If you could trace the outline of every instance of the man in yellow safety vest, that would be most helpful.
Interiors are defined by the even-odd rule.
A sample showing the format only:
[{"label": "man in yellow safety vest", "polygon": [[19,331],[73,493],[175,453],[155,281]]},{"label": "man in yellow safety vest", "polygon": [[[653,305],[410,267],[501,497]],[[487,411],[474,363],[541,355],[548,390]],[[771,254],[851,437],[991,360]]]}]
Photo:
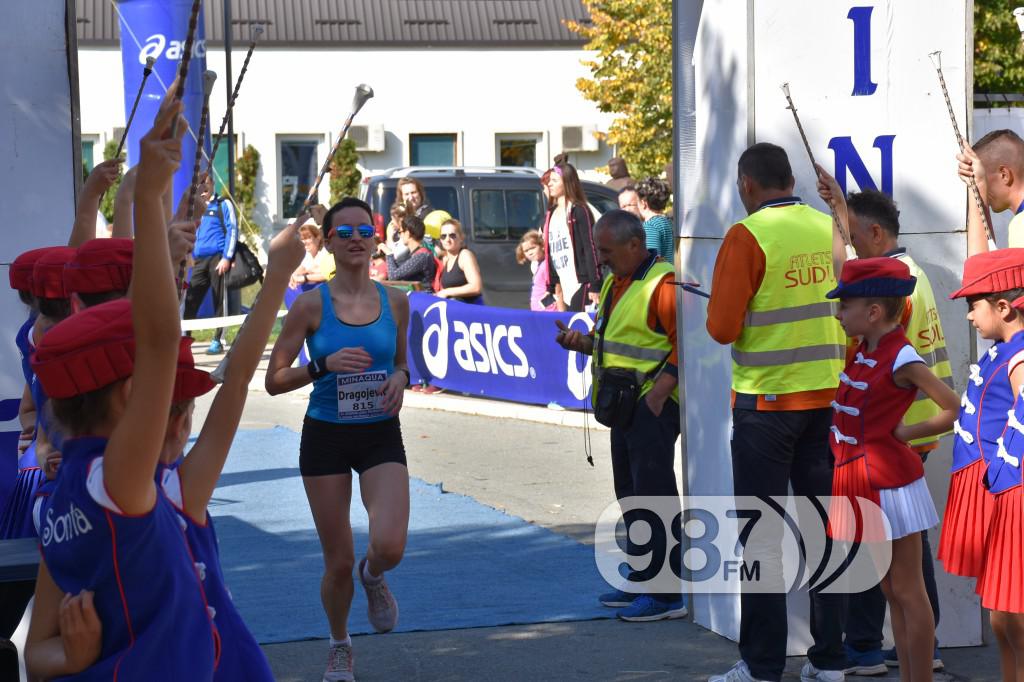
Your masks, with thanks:
[{"label": "man in yellow safety vest", "polygon": [[[738,160],[737,188],[748,216],[728,230],[716,259],[707,323],[709,334],[719,343],[732,345],[733,435],[731,443],[734,495],[787,497],[790,485],[798,496],[830,496],[832,485],[832,456],[829,444],[833,400],[845,354],[845,337],[825,294],[836,284],[832,266],[832,219],[793,196],[795,182],[786,152],[774,144],[758,143],[745,150]],[[725,674],[712,677],[711,682],[780,682],[785,665],[787,649],[787,610],[785,590],[752,587],[748,581],[741,592],[740,661]],[[804,681],[841,682],[845,657],[842,646],[843,595],[824,594],[812,589],[810,627],[814,642],[801,675]],[[768,547],[760,566],[761,575],[782,582],[781,547]],[[747,540],[771,544],[775,536],[755,528]]]}]

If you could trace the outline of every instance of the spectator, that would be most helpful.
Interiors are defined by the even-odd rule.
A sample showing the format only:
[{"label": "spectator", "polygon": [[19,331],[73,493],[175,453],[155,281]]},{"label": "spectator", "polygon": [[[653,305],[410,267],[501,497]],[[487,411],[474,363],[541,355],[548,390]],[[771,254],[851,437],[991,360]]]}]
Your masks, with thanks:
[{"label": "spectator", "polygon": [[435,295],[442,298],[448,298],[468,303],[483,304],[482,290],[483,286],[479,266],[474,254],[466,247],[462,227],[458,220],[451,218],[440,226],[440,242],[445,252],[442,267],[435,284]]},{"label": "spectator", "polygon": [[619,190],[618,197],[619,208],[628,212],[643,220],[642,216],[639,209],[638,198],[636,187],[630,185]]},{"label": "spectator", "polygon": [[609,160],[609,171],[611,178],[605,185],[618,191],[626,187],[635,185],[635,181],[630,176],[625,160],[620,157],[614,157]]},{"label": "spectator", "polygon": [[555,295],[559,311],[583,311],[588,301],[595,303],[599,300],[599,292],[602,279],[594,244],[593,227],[593,218],[588,207],[587,200],[574,167],[568,164],[553,166],[548,181],[549,206],[544,229],[549,283],[549,292]]},{"label": "spectator", "polygon": [[636,188],[640,216],[644,221],[647,248],[653,251],[670,263],[674,263],[674,256],[675,244],[673,222],[663,214],[671,195],[668,183],[658,178],[649,177],[642,180]]},{"label": "spectator", "polygon": [[[185,319],[194,319],[208,291],[212,288],[215,316],[223,316],[223,291],[225,276],[232,265],[239,234],[235,208],[228,198],[215,195],[208,205],[198,229],[193,253],[194,261],[190,283],[187,292],[184,314]],[[222,341],[223,329],[217,329],[206,354],[219,354],[224,352]]]},{"label": "spectator", "polygon": [[336,267],[333,255],[325,247],[321,231],[314,223],[308,222],[299,229],[300,238],[307,253],[302,262],[292,275],[289,284],[290,289],[297,289],[301,287],[303,291],[313,288],[323,282],[328,281],[334,276]]},{"label": "spectator", "polygon": [[410,207],[416,217],[422,219],[433,210],[427,200],[426,193],[421,183],[413,177],[406,177],[399,180],[397,185],[395,206],[401,205]]},{"label": "spectator", "polygon": [[436,272],[436,262],[431,251],[422,245],[425,229],[422,219],[410,214],[403,217],[399,234],[401,250],[396,244],[396,251],[402,250],[408,252],[408,257],[403,262],[399,262],[394,253],[387,256],[388,272],[388,281],[409,281],[418,282],[424,291],[432,291],[433,282]]},{"label": "spectator", "polygon": [[552,294],[548,293],[548,286],[547,269],[544,264],[545,256],[543,234],[538,230],[531,230],[524,234],[516,250],[516,260],[521,266],[529,262],[533,276],[530,302],[530,309],[534,311],[552,311],[556,310],[555,300]]}]

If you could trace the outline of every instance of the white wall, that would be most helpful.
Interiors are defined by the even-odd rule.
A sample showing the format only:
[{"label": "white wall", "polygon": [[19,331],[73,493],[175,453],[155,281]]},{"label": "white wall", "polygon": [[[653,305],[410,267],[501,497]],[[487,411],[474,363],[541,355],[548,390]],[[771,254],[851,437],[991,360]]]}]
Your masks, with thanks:
[{"label": "white wall", "polygon": [[[409,133],[459,133],[458,164],[492,166],[496,164],[495,135],[505,133],[539,133],[537,164],[543,168],[562,150],[561,129],[562,125],[593,125],[606,132],[612,117],[598,111],[575,87],[576,79],[590,73],[580,62],[587,54],[580,50],[301,50],[257,47],[236,105],[234,126],[242,144],[251,144],[262,154],[261,213],[265,230],[271,222],[279,222],[277,135],[319,135],[318,162],[323,161],[348,112],[355,85],[366,81],[376,93],[356,118],[356,125],[385,125],[387,150],[382,153],[362,153],[361,162],[366,170],[375,171],[409,163],[408,138]],[[81,48],[79,52],[83,134],[101,135],[97,159],[114,126],[124,126],[121,63],[119,48]],[[223,49],[210,48],[206,65],[220,76],[211,104],[213,127],[219,126],[226,102]],[[571,160],[584,172],[606,164],[612,150],[602,143],[598,152],[571,152]],[[247,44],[232,52],[232,68],[237,79]],[[603,176],[585,172],[596,180]]]}]

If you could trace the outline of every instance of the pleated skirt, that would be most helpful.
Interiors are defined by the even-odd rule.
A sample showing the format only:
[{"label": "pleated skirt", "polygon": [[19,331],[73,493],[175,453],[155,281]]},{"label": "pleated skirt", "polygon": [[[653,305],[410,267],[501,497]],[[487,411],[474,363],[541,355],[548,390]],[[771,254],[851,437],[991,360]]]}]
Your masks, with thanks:
[{"label": "pleated skirt", "polygon": [[979,459],[971,464],[952,473],[937,553],[937,557],[947,573],[965,577],[979,577],[981,573],[985,541],[994,509],[994,497],[981,485],[986,468],[985,460]]},{"label": "pleated skirt", "polygon": [[[829,534],[833,539],[854,542],[870,543],[898,539],[933,527],[938,524],[938,516],[926,482],[923,477],[901,487],[877,490],[870,485],[865,456],[835,468],[833,477],[832,502],[829,512]],[[871,505],[860,504],[857,497],[875,504]]]},{"label": "pleated skirt", "polygon": [[990,526],[985,540],[982,570],[978,578],[976,590],[981,598],[982,607],[989,609],[1013,613],[1024,613],[1024,505],[1021,485],[995,495]]}]

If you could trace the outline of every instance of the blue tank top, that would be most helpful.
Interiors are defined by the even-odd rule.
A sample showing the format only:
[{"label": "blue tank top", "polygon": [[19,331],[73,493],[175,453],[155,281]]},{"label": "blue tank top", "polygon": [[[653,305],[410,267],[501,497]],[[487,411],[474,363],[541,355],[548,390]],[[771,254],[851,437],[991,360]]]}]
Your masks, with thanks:
[{"label": "blue tank top", "polygon": [[1008,413],[1008,421],[1004,433],[998,442],[995,455],[988,462],[985,480],[990,493],[998,494],[1020,485],[1022,481],[1021,468],[1021,459],[1024,455],[1024,397],[1018,396],[1013,407]]},{"label": "blue tank top", "polygon": [[1013,409],[1014,402],[1012,389],[1007,372],[1008,361],[1017,353],[1024,350],[1024,332],[1018,332],[1007,342],[995,344],[981,355],[977,364],[971,365],[966,389],[961,400],[961,409],[954,426],[955,431],[951,473],[966,467],[979,459],[989,462],[997,455],[998,449],[997,441],[1002,435],[1007,422],[1007,413]]},{"label": "blue tank top", "polygon": [[33,374],[30,364],[30,357],[34,349],[31,340],[31,332],[37,317],[37,313],[31,312],[27,320],[22,326],[17,333],[15,341],[20,354],[23,373],[27,384],[31,385]]},{"label": "blue tank top", "polygon": [[372,356],[372,363],[369,369],[359,375],[339,375],[331,372],[315,381],[307,412],[308,416],[321,421],[350,424],[378,422],[393,418],[376,410],[379,398],[375,391],[384,380],[394,372],[394,362],[397,340],[397,326],[393,318],[385,286],[375,282],[380,298],[381,312],[375,321],[365,325],[349,325],[339,320],[334,310],[329,287],[319,286],[321,301],[321,317],[318,329],[306,339],[310,358],[320,358],[347,347],[362,347]]},{"label": "blue tank top", "polygon": [[[103,627],[101,653],[95,663],[72,679],[79,680],[213,680],[219,644],[198,575],[175,510],[160,489],[152,511],[135,516],[117,514],[95,500],[97,477],[102,492],[102,465],[106,439],[89,437],[66,440],[59,475],[48,498],[44,498],[40,511],[40,538],[43,556],[54,581],[61,591],[76,594],[83,589],[92,590],[98,615]],[[89,475],[94,476],[90,494]]]},{"label": "blue tank top", "polygon": [[160,464],[157,471],[157,483],[176,509],[181,523],[185,523],[185,535],[197,566],[214,622],[220,636],[221,648],[220,660],[214,675],[214,682],[273,682],[274,678],[265,655],[244,622],[234,603],[225,582],[219,556],[219,547],[212,517],[207,513],[204,526],[184,513],[180,480],[177,470],[182,460],[180,459],[169,467]]}]

